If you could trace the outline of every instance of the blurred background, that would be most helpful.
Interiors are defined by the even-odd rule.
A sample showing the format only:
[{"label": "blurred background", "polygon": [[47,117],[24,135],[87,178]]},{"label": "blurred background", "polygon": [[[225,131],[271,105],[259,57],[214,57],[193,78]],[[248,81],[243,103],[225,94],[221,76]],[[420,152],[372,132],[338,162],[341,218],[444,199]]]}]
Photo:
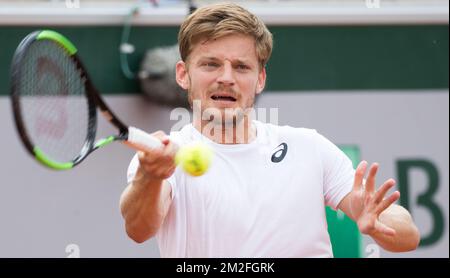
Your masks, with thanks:
[{"label": "blurred background", "polygon": [[[394,177],[401,194],[399,203],[409,209],[421,232],[421,245],[415,252],[396,254],[383,251],[369,238],[360,235],[353,223],[339,212],[326,211],[335,257],[449,257],[449,67],[448,42],[449,2],[441,0],[313,0],[254,0],[237,2],[261,17],[274,35],[275,48],[268,66],[268,82],[265,90],[257,102],[257,107],[277,109],[276,120],[267,112],[257,119],[264,121],[277,121],[280,125],[313,128],[327,137],[348,154],[355,164],[361,159],[380,163],[378,182]],[[120,195],[126,185],[126,170],[134,152],[126,147],[113,145],[92,155],[82,164],[71,171],[55,172],[43,167],[30,158],[18,139],[13,121],[9,92],[9,70],[13,52],[23,37],[36,29],[53,29],[67,36],[78,48],[79,54],[95,83],[113,110],[126,122],[150,132],[160,129],[170,133],[180,120],[173,112],[175,107],[185,107],[185,94],[174,84],[173,71],[178,55],[176,45],[179,26],[188,13],[197,7],[218,1],[183,1],[179,0],[143,1],[36,0],[10,1],[0,0],[0,126],[1,134],[0,155],[0,257],[160,257],[155,239],[139,245],[127,237],[118,204]],[[112,131],[100,117],[100,134],[105,135]]]}]

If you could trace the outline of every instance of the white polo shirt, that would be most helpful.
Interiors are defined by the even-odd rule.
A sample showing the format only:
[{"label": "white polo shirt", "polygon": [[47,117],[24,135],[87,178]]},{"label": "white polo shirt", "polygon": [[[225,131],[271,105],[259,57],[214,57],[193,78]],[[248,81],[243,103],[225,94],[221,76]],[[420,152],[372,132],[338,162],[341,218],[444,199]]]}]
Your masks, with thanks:
[{"label": "white polo shirt", "polygon": [[[209,171],[201,177],[191,177],[178,168],[168,180],[172,188],[172,203],[168,213],[157,235],[161,257],[332,257],[332,249],[327,228],[325,209],[326,204],[335,210],[339,203],[352,189],[354,177],[354,170],[348,157],[332,143],[314,130],[273,125],[254,121],[257,129],[257,138],[249,144],[226,145],[215,143],[201,134],[191,124],[184,126],[180,132],[172,132],[170,136],[183,145],[194,141],[201,141],[209,145],[215,153]],[[128,170],[128,181],[131,182],[138,166],[138,161],[135,155]]]}]

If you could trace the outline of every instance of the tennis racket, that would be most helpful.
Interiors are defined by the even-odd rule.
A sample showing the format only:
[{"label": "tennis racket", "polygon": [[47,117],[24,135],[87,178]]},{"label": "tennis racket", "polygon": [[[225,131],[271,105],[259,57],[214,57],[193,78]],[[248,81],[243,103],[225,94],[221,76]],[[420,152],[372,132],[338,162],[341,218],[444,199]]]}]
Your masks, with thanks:
[{"label": "tennis racket", "polygon": [[[103,147],[115,141],[123,141],[139,150],[145,150],[162,147],[162,143],[156,138],[139,129],[126,125],[114,114],[101,97],[98,90],[94,86],[86,70],[77,54],[77,49],[69,40],[59,33],[49,30],[40,30],[29,34],[22,41],[15,51],[12,62],[11,75],[11,95],[14,117],[17,130],[24,145],[30,154],[42,164],[56,170],[63,170],[70,169],[79,164],[90,154],[95,150]],[[97,107],[101,113],[117,130],[117,134],[109,136],[96,140],[97,122]]]}]

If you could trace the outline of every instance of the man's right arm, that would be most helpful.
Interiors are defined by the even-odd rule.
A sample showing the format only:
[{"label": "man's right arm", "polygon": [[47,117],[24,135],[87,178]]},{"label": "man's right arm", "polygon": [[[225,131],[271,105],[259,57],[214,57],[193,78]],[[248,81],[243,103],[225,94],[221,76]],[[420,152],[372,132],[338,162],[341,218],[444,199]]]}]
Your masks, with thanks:
[{"label": "man's right arm", "polygon": [[122,194],[120,200],[120,207],[122,215],[125,221],[125,226],[128,236],[138,243],[141,243],[154,236],[159,229],[171,205],[171,188],[166,179],[172,175],[175,169],[174,157],[176,148],[164,135],[156,132],[155,136],[161,139],[164,145],[163,149],[149,151],[147,152],[138,152],[138,156],[140,164],[132,181],[126,188]]}]

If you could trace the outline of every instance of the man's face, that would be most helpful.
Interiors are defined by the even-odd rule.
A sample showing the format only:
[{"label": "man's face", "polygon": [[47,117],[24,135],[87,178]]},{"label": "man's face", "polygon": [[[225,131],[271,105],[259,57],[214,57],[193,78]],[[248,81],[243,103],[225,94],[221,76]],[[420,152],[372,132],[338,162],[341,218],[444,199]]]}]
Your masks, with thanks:
[{"label": "man's face", "polygon": [[181,61],[177,65],[177,82],[184,89],[188,91],[188,97],[191,104],[196,100],[201,102],[201,110],[203,118],[211,116],[214,117],[214,122],[226,123],[235,118],[239,121],[242,115],[239,111],[244,111],[248,108],[253,107],[255,96],[263,90],[266,78],[266,73],[264,68],[261,69],[257,57],[255,43],[254,39],[248,36],[232,34],[215,40],[207,41],[203,40],[195,45],[186,63]]}]

